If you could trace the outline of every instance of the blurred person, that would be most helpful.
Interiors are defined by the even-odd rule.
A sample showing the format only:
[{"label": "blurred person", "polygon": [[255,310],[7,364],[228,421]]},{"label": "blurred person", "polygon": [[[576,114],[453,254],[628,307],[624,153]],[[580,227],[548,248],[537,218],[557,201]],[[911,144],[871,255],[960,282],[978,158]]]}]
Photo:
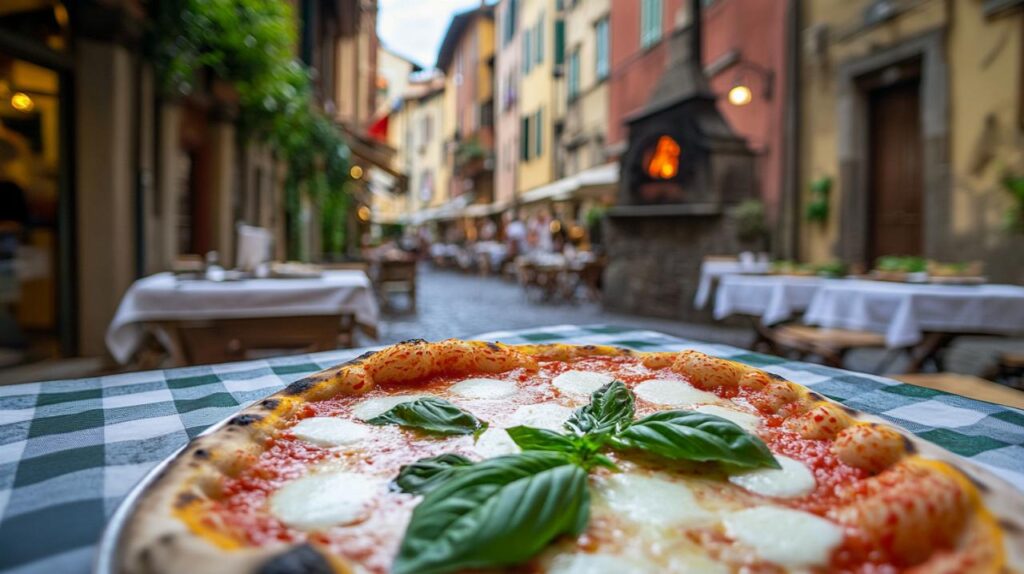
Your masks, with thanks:
[{"label": "blurred person", "polygon": [[520,214],[517,212],[511,216],[511,220],[507,223],[505,231],[505,236],[509,251],[510,257],[526,254],[529,250],[527,225],[520,219]]}]

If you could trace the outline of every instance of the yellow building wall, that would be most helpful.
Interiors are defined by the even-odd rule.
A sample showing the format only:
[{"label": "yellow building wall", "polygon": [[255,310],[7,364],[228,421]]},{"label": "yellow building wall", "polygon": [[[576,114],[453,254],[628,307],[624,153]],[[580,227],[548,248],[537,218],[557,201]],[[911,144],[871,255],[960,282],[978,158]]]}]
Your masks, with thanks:
[{"label": "yellow building wall", "polygon": [[481,104],[493,98],[493,91],[494,81],[492,71],[487,61],[494,55],[495,47],[495,28],[493,19],[478,17],[475,21],[477,28],[477,36],[479,55],[477,63],[478,67],[477,77],[478,83],[477,101]]},{"label": "yellow building wall", "polygon": [[[534,64],[529,73],[521,77],[519,106],[520,118],[535,116],[537,111],[541,109],[542,153],[537,157],[533,157],[528,161],[520,161],[520,168],[517,193],[521,193],[553,181],[554,172],[553,151],[555,146],[553,128],[553,118],[556,111],[555,98],[555,87],[553,75],[554,47],[554,22],[557,16],[555,0],[523,0],[521,7],[521,35],[527,30],[536,30],[537,23],[542,15],[544,19],[543,36],[543,62]],[[535,148],[535,135],[531,129],[530,138],[531,150]],[[520,70],[525,70],[525,61],[520,64]],[[521,139],[527,134],[520,134]],[[531,49],[531,59],[534,53]]]},{"label": "yellow building wall", "polygon": [[[800,227],[800,257],[816,263],[832,259],[840,228],[842,195],[839,169],[837,68],[846,61],[871,54],[926,32],[944,28],[946,35],[944,55],[948,63],[950,167],[952,228],[948,231],[980,245],[964,249],[964,258],[984,247],[992,247],[1008,239],[1002,227],[1003,215],[1011,203],[1008,194],[998,188],[997,180],[1005,167],[1020,152],[1015,142],[1021,80],[1022,14],[985,18],[980,2],[961,0],[935,0],[925,2],[889,21],[839,41],[836,34],[849,29],[852,22],[859,21],[869,0],[807,0],[803,4],[805,29],[822,24],[828,28],[827,49],[818,57],[804,49],[801,72],[800,181],[801,200]],[[807,222],[803,210],[811,198],[809,183],[825,175],[833,180],[828,221],[824,224]],[[971,174],[971,164],[984,139],[986,117],[994,117],[997,125],[994,158],[980,174]],[[930,194],[945,192],[925,189],[925,202]]]},{"label": "yellow building wall", "polygon": [[579,94],[575,102],[568,104],[563,141],[585,135],[589,142],[572,150],[567,149],[566,168],[569,175],[603,163],[603,155],[596,140],[604,135],[608,121],[609,107],[607,78],[598,79],[596,71],[597,49],[597,36],[594,25],[602,18],[609,15],[611,10],[611,0],[590,0],[576,4],[575,8],[567,11],[565,21],[566,36],[565,49],[565,71],[568,76],[568,61],[573,51],[578,49],[580,55]]},{"label": "yellow building wall", "polygon": [[450,183],[452,176],[452,155],[448,149],[453,141],[456,128],[456,93],[453,75],[447,75],[445,79],[445,87],[442,100],[442,135],[443,149],[441,161],[438,172],[437,190],[429,206],[438,206],[448,201],[451,197]]}]

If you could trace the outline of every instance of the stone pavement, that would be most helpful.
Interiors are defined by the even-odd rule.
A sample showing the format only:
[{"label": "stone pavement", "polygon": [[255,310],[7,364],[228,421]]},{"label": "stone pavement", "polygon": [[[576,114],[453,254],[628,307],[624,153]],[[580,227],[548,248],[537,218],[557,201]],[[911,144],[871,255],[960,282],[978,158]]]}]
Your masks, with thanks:
[{"label": "stone pavement", "polygon": [[[384,312],[379,330],[380,338],[377,342],[360,338],[358,345],[388,344],[413,338],[433,340],[455,337],[464,338],[488,331],[528,328],[559,324],[611,324],[619,326],[660,331],[682,338],[747,347],[753,341],[753,332],[737,320],[725,325],[692,323],[617,313],[606,311],[599,304],[587,302],[568,303],[561,301],[542,303],[528,299],[521,288],[514,282],[494,277],[482,277],[457,271],[436,269],[424,263],[419,270],[418,307],[415,313],[403,312],[406,304],[405,298],[396,294],[391,302],[395,310]],[[1000,351],[1009,350],[1024,352],[1024,340],[983,337],[964,337],[955,342],[947,356],[947,370],[969,374],[984,375]],[[874,373],[884,354],[877,350],[854,351],[848,355],[846,368]],[[896,360],[889,372],[901,372],[903,360]]]}]

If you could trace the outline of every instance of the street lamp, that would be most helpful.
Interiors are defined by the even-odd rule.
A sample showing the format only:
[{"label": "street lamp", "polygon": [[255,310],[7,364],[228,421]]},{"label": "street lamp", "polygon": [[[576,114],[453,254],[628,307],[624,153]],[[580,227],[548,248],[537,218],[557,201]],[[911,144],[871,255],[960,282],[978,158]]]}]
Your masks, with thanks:
[{"label": "street lamp", "polygon": [[753,99],[753,91],[751,87],[750,76],[757,75],[762,86],[762,97],[766,100],[772,100],[773,89],[774,71],[755,63],[747,61],[738,61],[735,65],[736,73],[733,79],[732,86],[728,91],[727,98],[732,105],[740,107],[749,104]]}]

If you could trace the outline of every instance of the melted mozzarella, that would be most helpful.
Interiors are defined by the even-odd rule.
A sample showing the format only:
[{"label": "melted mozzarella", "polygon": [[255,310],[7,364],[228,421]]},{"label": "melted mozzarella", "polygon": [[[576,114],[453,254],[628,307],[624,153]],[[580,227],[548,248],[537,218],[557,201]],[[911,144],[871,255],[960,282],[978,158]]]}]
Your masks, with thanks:
[{"label": "melted mozzarella", "polygon": [[605,385],[612,382],[614,378],[607,374],[574,370],[570,370],[556,376],[552,381],[553,386],[565,393],[578,396],[588,396]]},{"label": "melted mozzarella", "polygon": [[761,419],[759,416],[729,408],[715,405],[701,405],[694,409],[695,411],[707,414],[721,417],[734,423],[748,431],[755,431],[761,423]]},{"label": "melted mozzarella", "polygon": [[283,522],[295,528],[311,530],[356,522],[365,515],[368,505],[381,489],[381,481],[365,475],[349,472],[324,472],[303,477],[288,483],[270,497],[270,511]]},{"label": "melted mozzarella", "polygon": [[625,473],[608,476],[597,489],[600,497],[616,515],[644,525],[673,526],[685,527],[706,525],[715,522],[716,515],[700,506],[691,490],[681,482],[669,480],[660,476]]},{"label": "melted mozzarella", "polygon": [[375,418],[401,403],[413,401],[430,395],[423,394],[405,394],[367,399],[355,405],[352,410],[353,417],[363,420]]},{"label": "melted mozzarella", "polygon": [[354,444],[366,439],[369,435],[368,429],[364,426],[348,420],[332,417],[310,417],[302,420],[290,429],[291,433],[299,439],[321,446],[330,447],[349,445]]},{"label": "melted mozzarella", "polygon": [[564,424],[573,413],[573,409],[554,403],[539,403],[519,407],[510,419],[510,426],[522,425],[562,432]]},{"label": "melted mozzarella", "polygon": [[515,443],[504,429],[491,427],[479,437],[473,447],[474,451],[483,458],[491,458],[499,456],[518,453],[520,449]]},{"label": "melted mozzarella", "polygon": [[490,400],[506,398],[515,394],[517,390],[515,382],[495,379],[483,378],[470,378],[455,384],[450,387],[450,391],[454,394],[461,397],[469,399],[486,399]]},{"label": "melted mozzarella", "polygon": [[780,463],[781,469],[763,468],[730,476],[729,481],[747,490],[761,495],[784,498],[791,498],[804,496],[814,490],[816,486],[816,480],[811,470],[804,464],[788,457],[776,455],[776,460]]},{"label": "melted mozzarella", "polygon": [[762,506],[734,512],[726,516],[723,521],[728,535],[744,545],[753,548],[761,558],[785,567],[802,568],[827,565],[832,553],[843,541],[843,531],[839,526],[827,520],[805,512],[778,507]]},{"label": "melted mozzarella", "polygon": [[705,403],[717,403],[722,401],[712,393],[697,389],[682,381],[663,379],[652,379],[639,384],[634,390],[638,397],[648,402],[665,406],[681,407]]},{"label": "melted mozzarella", "polygon": [[631,559],[611,554],[595,553],[558,554],[551,562],[546,571],[549,574],[576,574],[651,573],[656,572],[653,568]]}]

